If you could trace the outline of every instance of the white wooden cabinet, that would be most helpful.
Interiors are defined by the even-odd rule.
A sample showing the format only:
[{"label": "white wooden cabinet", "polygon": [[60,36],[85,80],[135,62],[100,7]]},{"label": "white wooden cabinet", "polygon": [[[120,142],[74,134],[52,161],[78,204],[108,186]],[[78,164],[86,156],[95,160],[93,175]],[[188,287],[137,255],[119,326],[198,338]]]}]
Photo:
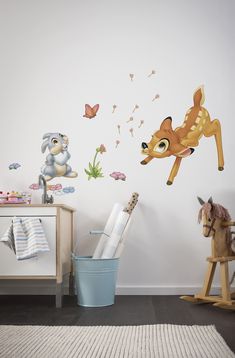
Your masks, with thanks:
[{"label": "white wooden cabinet", "polygon": [[67,274],[71,274],[72,269],[71,260],[71,256],[73,240],[73,217],[74,209],[64,205],[0,205],[0,238],[10,225],[14,216],[21,217],[36,217],[40,219],[47,238],[50,250],[49,252],[41,253],[35,258],[18,261],[13,251],[8,248],[5,244],[0,243],[0,280],[23,279],[44,279],[55,280],[56,284],[56,307],[61,307],[62,301],[62,295],[63,277]]}]

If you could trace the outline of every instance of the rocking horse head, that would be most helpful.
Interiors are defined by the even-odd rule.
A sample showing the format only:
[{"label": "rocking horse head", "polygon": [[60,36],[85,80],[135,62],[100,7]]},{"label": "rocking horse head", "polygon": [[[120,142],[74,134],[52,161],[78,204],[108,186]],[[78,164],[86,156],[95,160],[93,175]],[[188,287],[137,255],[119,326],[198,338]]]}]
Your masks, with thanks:
[{"label": "rocking horse head", "polygon": [[199,201],[202,206],[199,212],[198,218],[199,224],[202,220],[203,226],[203,233],[204,237],[213,237],[213,256],[227,256],[232,255],[231,246],[232,242],[232,238],[231,231],[229,225],[226,225],[231,219],[230,215],[227,209],[225,209],[222,205],[214,203],[212,197],[205,203],[201,198],[197,197]]},{"label": "rocking horse head", "polygon": [[231,220],[230,214],[229,213],[227,209],[226,209],[222,206],[218,204],[213,203],[213,200],[211,196],[208,201],[204,202],[201,198],[197,197],[199,201],[202,206],[199,212],[198,218],[199,224],[202,220],[203,224],[203,235],[206,237],[210,237],[214,236],[215,232],[219,229],[224,221],[228,221]]}]

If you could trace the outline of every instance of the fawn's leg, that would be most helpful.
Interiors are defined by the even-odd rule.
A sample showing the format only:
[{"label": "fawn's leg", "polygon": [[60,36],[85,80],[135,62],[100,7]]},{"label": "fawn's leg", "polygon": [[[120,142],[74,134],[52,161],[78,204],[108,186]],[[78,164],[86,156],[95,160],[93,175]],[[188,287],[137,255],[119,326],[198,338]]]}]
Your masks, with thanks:
[{"label": "fawn's leg", "polygon": [[216,145],[217,149],[218,161],[218,168],[221,172],[224,168],[224,161],[223,152],[222,141],[221,128],[220,121],[217,119],[216,119],[214,120],[210,122],[208,122],[207,126],[206,124],[203,130],[203,134],[207,137],[209,137],[213,135],[215,136]]},{"label": "fawn's leg", "polygon": [[173,183],[174,179],[178,172],[182,158],[180,157],[176,157],[176,158],[171,171],[170,174],[169,179],[168,177],[167,185],[171,185]]}]

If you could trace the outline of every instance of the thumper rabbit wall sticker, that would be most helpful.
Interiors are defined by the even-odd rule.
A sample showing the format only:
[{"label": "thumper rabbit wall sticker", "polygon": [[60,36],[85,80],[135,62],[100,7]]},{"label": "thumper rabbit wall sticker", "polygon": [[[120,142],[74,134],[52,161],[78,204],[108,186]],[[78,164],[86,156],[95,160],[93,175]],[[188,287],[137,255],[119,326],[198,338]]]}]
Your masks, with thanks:
[{"label": "thumper rabbit wall sticker", "polygon": [[48,147],[49,153],[46,158],[45,165],[41,168],[41,172],[44,176],[47,182],[48,181],[56,177],[65,176],[63,177],[73,178],[77,177],[78,173],[72,170],[71,166],[67,164],[67,163],[71,156],[68,151],[68,147],[69,141],[67,136],[60,133],[47,133],[43,135],[44,142],[42,143],[41,150],[43,154]]}]

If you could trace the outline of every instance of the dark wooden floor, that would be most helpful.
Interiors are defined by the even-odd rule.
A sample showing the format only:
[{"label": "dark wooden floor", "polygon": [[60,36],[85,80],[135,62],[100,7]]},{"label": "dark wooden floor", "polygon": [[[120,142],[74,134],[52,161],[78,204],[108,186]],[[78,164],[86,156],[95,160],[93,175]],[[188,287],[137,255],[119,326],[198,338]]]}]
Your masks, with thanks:
[{"label": "dark wooden floor", "polygon": [[117,296],[115,304],[112,306],[101,308],[84,308],[76,305],[76,297],[65,296],[64,301],[64,305],[62,309],[56,309],[54,305],[54,296],[0,296],[0,324],[3,325],[133,325],[169,323],[169,324],[190,325],[215,325],[216,329],[223,337],[231,349],[235,352],[235,311],[228,311],[214,307],[210,304],[195,305],[191,303],[180,300],[178,296]]}]

